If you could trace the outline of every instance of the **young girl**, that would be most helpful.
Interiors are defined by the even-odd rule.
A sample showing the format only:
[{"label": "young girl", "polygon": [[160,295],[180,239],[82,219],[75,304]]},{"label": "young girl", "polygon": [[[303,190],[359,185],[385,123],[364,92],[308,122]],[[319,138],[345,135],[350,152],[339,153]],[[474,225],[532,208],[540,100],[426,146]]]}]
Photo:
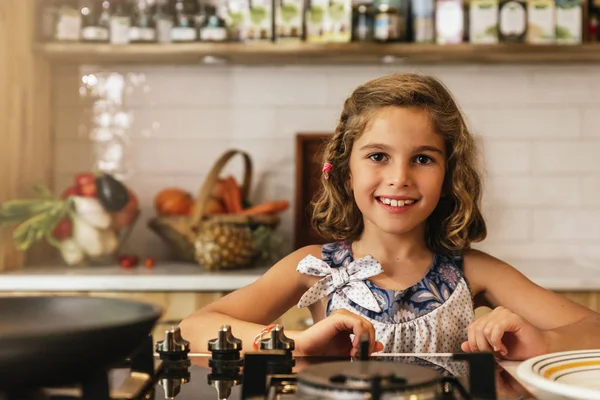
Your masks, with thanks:
[{"label": "young girl", "polygon": [[[486,226],[480,210],[481,182],[476,170],[474,142],[458,107],[445,87],[435,78],[412,74],[400,74],[375,79],[357,88],[346,101],[336,130],[325,148],[321,193],[316,198],[313,219],[315,228],[326,237],[334,238],[331,244],[301,248],[280,261],[255,282],[228,295],[189,316],[180,325],[183,337],[190,341],[192,351],[207,352],[207,341],[213,338],[221,325],[231,324],[234,335],[243,341],[245,350],[249,350],[257,334],[293,306],[309,307],[315,324],[304,331],[285,331],[295,342],[295,355],[356,355],[360,334],[369,334],[371,352],[426,352],[493,351],[498,357],[520,360],[544,353],[569,349],[600,348],[600,319],[598,314],[534,284],[511,266],[482,252],[470,249],[471,243],[486,238]],[[473,309],[484,303],[494,310],[475,321]]]}]

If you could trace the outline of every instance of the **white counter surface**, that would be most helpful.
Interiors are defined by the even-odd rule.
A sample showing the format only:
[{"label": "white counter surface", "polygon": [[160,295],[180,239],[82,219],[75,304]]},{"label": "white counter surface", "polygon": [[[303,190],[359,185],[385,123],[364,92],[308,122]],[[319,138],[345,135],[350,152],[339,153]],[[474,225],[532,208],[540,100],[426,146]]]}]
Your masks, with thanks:
[{"label": "white counter surface", "polygon": [[[20,270],[0,273],[0,291],[177,291],[181,292],[188,291],[200,292],[205,291],[230,291],[248,285],[257,279],[268,269],[267,267],[230,271],[208,271],[204,268],[193,264],[166,262],[157,262],[157,266],[150,270],[142,266],[131,269],[124,269],[117,266],[95,267],[66,267],[62,266],[34,267],[26,267]],[[547,289],[561,291],[600,291],[600,265],[596,268],[578,266],[572,261],[527,261],[509,262],[534,282]]]}]

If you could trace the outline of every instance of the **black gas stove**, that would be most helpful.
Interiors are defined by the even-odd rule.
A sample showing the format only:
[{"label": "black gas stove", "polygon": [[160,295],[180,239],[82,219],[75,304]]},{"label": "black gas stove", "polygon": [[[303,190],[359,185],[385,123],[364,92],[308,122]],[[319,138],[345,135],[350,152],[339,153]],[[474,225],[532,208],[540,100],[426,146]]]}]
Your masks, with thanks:
[{"label": "black gas stove", "polygon": [[372,356],[367,355],[368,341],[361,341],[361,350],[357,358],[307,357],[293,357],[294,341],[285,336],[283,327],[277,326],[270,332],[270,336],[261,340],[258,350],[241,353],[243,343],[233,335],[230,326],[223,326],[208,344],[209,354],[193,354],[189,353],[189,343],[182,338],[177,327],[169,329],[164,340],[153,346],[151,337],[123,362],[107,370],[98,371],[82,381],[64,387],[25,389],[8,394],[0,394],[0,400],[161,400],[166,399],[189,400],[212,399],[381,399],[482,400],[499,399],[496,385],[497,365],[491,353],[459,353],[444,357]]}]

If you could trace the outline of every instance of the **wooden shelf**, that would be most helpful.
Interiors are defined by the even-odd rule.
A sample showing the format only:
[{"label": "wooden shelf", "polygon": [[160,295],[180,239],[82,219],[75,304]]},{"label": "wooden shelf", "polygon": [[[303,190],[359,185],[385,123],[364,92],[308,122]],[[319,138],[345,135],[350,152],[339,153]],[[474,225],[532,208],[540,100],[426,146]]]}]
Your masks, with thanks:
[{"label": "wooden shelf", "polygon": [[285,43],[246,43],[133,44],[127,45],[119,45],[76,43],[50,43],[37,45],[35,49],[54,63],[97,64],[130,64],[134,63],[169,64],[227,63],[234,64],[367,64],[390,63],[505,63],[600,63],[600,44],[564,45],[538,45],[516,44],[481,45],[468,44],[450,45],[426,45],[406,43],[385,44],[371,43],[344,43],[314,44],[301,42]]}]

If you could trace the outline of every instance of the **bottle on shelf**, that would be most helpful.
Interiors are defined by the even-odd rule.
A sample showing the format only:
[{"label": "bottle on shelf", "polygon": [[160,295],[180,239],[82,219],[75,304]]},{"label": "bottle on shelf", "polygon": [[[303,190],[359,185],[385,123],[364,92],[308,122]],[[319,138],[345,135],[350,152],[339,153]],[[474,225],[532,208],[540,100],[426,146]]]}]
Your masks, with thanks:
[{"label": "bottle on shelf", "polygon": [[107,0],[80,0],[81,28],[81,41],[86,42],[105,43],[109,41],[111,6],[111,1]]},{"label": "bottle on shelf", "polygon": [[224,20],[217,15],[216,8],[212,5],[206,5],[206,17],[203,24],[199,29],[199,36],[201,41],[220,42],[225,42],[228,38],[226,25]]},{"label": "bottle on shelf", "polygon": [[171,43],[171,30],[172,32],[174,18],[173,11],[169,3],[169,0],[156,0],[154,22],[156,29],[156,35],[158,43]]},{"label": "bottle on shelf", "polygon": [[417,43],[433,43],[435,40],[435,25],[434,16],[435,0],[412,0],[411,6],[412,22],[412,33],[413,41]]},{"label": "bottle on shelf", "polygon": [[50,42],[55,39],[55,35],[57,20],[58,4],[57,0],[37,0],[38,20],[36,28],[37,41],[45,42]]},{"label": "bottle on shelf", "polygon": [[151,43],[156,41],[156,23],[154,17],[156,13],[156,5],[154,0],[134,0],[132,12],[132,20],[129,32],[130,41],[134,43]]},{"label": "bottle on shelf", "polygon": [[436,44],[455,44],[462,43],[464,38],[464,10],[462,0],[438,0],[436,4],[435,20],[436,32]]},{"label": "bottle on shelf", "polygon": [[352,20],[352,41],[357,42],[369,42],[373,40],[373,7],[371,2],[359,2],[354,4],[353,3]]},{"label": "bottle on shelf", "polygon": [[525,0],[500,0],[499,17],[499,37],[501,42],[517,42],[522,43],[526,40],[528,24],[527,7]]},{"label": "bottle on shelf", "polygon": [[392,42],[407,41],[408,37],[407,33],[408,21],[407,10],[408,12],[407,2],[403,0],[379,0],[374,3],[375,8],[374,13],[374,27],[373,32],[374,40],[378,42]]},{"label": "bottle on shelf", "polygon": [[193,42],[199,39],[195,22],[199,7],[196,0],[173,0],[174,19],[173,26],[171,30],[171,38],[172,42]]},{"label": "bottle on shelf", "polygon": [[77,0],[59,0],[57,3],[56,17],[55,40],[60,41],[80,41],[81,23],[81,17]]},{"label": "bottle on shelf", "polygon": [[130,42],[131,12],[131,8],[126,0],[111,0],[113,11],[110,16],[110,44],[126,44]]}]

